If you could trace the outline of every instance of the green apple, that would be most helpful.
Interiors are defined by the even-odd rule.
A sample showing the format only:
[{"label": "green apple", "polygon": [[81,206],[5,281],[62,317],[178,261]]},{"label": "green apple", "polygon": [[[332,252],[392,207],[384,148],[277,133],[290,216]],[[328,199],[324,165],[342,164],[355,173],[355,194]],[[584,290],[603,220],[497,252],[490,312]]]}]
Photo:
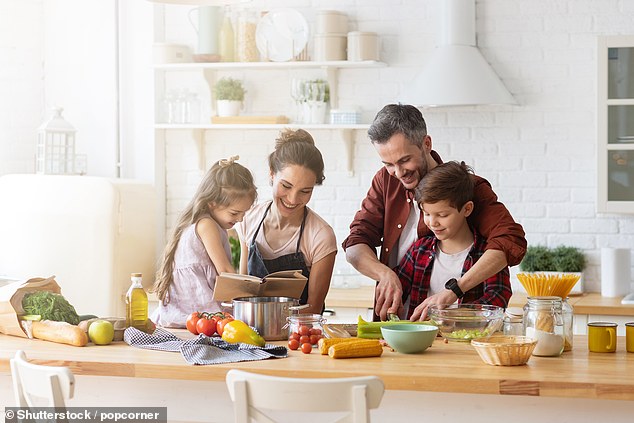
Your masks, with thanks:
[{"label": "green apple", "polygon": [[98,320],[91,323],[88,330],[88,334],[90,339],[94,344],[99,345],[106,345],[110,344],[113,340],[114,336],[114,327],[112,323],[106,320]]}]

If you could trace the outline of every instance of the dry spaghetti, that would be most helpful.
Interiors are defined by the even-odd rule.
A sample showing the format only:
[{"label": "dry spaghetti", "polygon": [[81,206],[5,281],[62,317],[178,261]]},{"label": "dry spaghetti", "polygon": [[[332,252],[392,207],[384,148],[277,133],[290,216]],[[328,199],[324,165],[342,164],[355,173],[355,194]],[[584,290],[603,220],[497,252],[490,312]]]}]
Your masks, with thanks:
[{"label": "dry spaghetti", "polygon": [[569,294],[573,287],[579,279],[581,275],[573,274],[548,274],[538,273],[532,274],[518,273],[517,276],[522,285],[530,296],[557,296],[565,299]]}]

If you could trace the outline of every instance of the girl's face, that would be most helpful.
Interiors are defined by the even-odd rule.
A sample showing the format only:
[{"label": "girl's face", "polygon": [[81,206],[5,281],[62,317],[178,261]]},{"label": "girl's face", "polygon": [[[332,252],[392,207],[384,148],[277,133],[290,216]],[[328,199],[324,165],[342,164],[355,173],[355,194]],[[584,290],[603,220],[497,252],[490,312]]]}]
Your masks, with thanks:
[{"label": "girl's face", "polygon": [[253,201],[250,196],[245,195],[237,198],[227,206],[218,206],[214,203],[208,203],[209,211],[213,219],[224,229],[230,229],[237,223],[242,221],[245,214],[251,207],[253,203]]},{"label": "girl's face", "polygon": [[280,171],[272,174],[273,199],[280,214],[285,217],[289,217],[299,213],[303,214],[304,208],[311,198],[316,181],[316,176],[314,172],[305,167],[297,165],[289,165]]}]

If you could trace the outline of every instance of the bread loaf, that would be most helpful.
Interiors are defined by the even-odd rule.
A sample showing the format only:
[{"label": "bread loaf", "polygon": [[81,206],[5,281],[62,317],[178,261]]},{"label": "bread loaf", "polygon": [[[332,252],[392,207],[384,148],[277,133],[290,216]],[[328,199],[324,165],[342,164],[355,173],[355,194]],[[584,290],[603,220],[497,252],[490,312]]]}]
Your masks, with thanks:
[{"label": "bread loaf", "polygon": [[45,320],[43,321],[36,321],[32,322],[32,333],[34,338],[77,346],[85,346],[88,342],[88,336],[80,327],[64,322]]}]

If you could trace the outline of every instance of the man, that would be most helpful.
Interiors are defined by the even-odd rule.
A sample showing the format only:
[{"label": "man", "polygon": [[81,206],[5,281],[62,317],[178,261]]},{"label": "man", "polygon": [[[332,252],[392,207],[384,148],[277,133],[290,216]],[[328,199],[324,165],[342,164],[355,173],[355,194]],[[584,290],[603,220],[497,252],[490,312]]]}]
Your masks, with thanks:
[{"label": "man", "polygon": [[[423,220],[414,198],[414,190],[427,172],[442,162],[441,158],[432,148],[432,139],[427,133],[426,124],[421,112],[415,107],[410,105],[391,104],[384,107],[376,116],[368,132],[369,137],[385,166],[375,174],[370,188],[350,227],[350,234],[343,243],[347,261],[359,272],[377,281],[375,296],[375,315],[384,321],[390,314],[403,315],[402,288],[398,277],[392,269],[400,262],[404,254],[415,240],[430,233]],[[455,283],[448,281],[446,289],[425,299],[423,307],[427,308],[430,304],[450,304],[455,302],[460,296],[507,266],[517,265],[524,256],[527,244],[522,226],[516,223],[504,205],[499,202],[488,181],[479,177],[474,190],[474,212],[468,218],[469,224],[487,240],[486,250],[477,262]],[[376,247],[380,247],[378,259],[376,253]],[[420,318],[425,318],[426,312]]]}]

